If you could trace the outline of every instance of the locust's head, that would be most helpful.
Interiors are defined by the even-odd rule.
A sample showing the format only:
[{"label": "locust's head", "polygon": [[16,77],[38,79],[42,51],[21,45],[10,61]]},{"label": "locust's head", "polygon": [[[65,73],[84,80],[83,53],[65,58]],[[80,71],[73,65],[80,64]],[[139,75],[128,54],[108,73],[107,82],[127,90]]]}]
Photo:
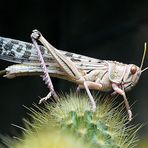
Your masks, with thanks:
[{"label": "locust's head", "polygon": [[128,91],[132,89],[137,83],[140,77],[142,70],[141,72],[141,68],[133,64],[127,65],[128,67],[126,69],[125,76],[124,74],[123,80],[123,84],[122,84],[124,87],[125,91]]},{"label": "locust's head", "polygon": [[137,66],[133,64],[128,65],[128,68],[127,66],[126,70],[123,80],[123,84],[125,91],[128,91],[132,89],[137,83],[141,75],[141,73],[148,69],[148,67],[147,67],[142,70],[142,67],[144,62],[146,51],[146,44],[145,42],[145,46],[143,55],[140,67]]}]

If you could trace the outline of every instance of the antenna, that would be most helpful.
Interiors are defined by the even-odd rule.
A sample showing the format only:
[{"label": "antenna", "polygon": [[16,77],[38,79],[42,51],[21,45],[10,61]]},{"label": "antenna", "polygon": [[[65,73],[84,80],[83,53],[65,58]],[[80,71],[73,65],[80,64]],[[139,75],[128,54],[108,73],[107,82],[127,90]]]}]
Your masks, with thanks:
[{"label": "antenna", "polygon": [[[140,69],[142,69],[145,57],[147,48],[147,43],[144,43],[144,50],[142,59],[140,67]],[[142,70],[145,71],[147,69]]]},{"label": "antenna", "polygon": [[142,71],[141,69],[141,73],[142,73],[148,69],[148,67],[144,68]]}]

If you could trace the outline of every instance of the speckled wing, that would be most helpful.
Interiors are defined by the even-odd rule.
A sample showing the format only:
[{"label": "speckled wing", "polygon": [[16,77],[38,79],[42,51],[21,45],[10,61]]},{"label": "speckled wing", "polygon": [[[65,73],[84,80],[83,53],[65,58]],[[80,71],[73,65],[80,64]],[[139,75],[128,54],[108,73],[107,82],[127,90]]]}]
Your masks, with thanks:
[{"label": "speckled wing", "polygon": [[[32,65],[39,65],[38,55],[36,50],[33,44],[21,41],[8,38],[0,37],[0,59],[8,61],[15,63],[27,64]],[[81,70],[86,72],[90,71],[94,69],[107,69],[107,65],[104,60],[100,60],[98,59],[92,58],[78,54],[73,53],[65,51],[59,50],[59,52],[63,55],[64,55],[75,63],[76,67]],[[40,46],[41,51],[44,59],[47,64],[52,67],[53,65],[58,67],[58,66],[55,60],[49,52],[49,50],[42,46]]]}]

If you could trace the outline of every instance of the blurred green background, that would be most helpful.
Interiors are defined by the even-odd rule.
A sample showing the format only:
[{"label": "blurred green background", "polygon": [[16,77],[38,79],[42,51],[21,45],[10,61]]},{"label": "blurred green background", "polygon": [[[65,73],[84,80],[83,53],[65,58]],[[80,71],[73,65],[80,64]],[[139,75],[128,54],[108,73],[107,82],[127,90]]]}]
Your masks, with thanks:
[{"label": "blurred green background", "polygon": [[[93,57],[100,59],[113,60],[119,61],[125,63],[133,63],[139,66],[142,58],[144,42],[148,41],[148,0],[138,1],[133,1],[97,0],[92,1],[84,0],[64,0],[60,1],[56,0],[53,1],[49,0],[14,0],[12,1],[1,1],[0,6],[1,6],[0,13],[0,36],[12,38],[21,40],[31,42],[30,36],[32,29],[39,29],[42,33],[51,44],[60,49],[77,53]],[[37,103],[40,97],[45,96],[48,92],[48,90],[40,77],[24,77],[20,78],[17,78],[10,80],[4,78],[0,78],[0,100],[1,98],[0,107],[0,134],[14,134],[18,132],[11,124],[15,124],[22,125],[21,118],[26,116],[26,109],[21,105],[32,106],[33,102]],[[132,91],[127,93],[130,104],[134,104],[132,107],[133,113],[136,117],[132,122],[133,125],[138,123],[145,125],[139,132],[141,139],[148,137],[148,123],[147,125],[148,117],[148,71],[143,73],[137,86]],[[52,79],[57,91],[69,92],[71,88],[76,89],[75,85],[67,81],[56,79]],[[12,63],[0,60],[0,69],[3,69]],[[144,67],[148,66],[148,52],[144,63]],[[122,102],[122,96],[118,101]]]}]

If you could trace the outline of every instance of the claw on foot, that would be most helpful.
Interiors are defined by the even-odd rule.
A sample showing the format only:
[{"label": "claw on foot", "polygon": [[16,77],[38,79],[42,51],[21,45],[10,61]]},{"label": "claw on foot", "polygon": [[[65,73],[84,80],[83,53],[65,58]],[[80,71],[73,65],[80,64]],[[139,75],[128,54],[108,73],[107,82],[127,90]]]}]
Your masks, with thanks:
[{"label": "claw on foot", "polygon": [[95,112],[96,110],[96,104],[92,104],[92,111]]},{"label": "claw on foot", "polygon": [[51,97],[53,96],[54,99],[58,99],[59,98],[57,94],[56,95],[55,91],[50,91],[47,95],[47,96],[40,99],[39,104],[40,104],[45,101],[46,101]]},{"label": "claw on foot", "polygon": [[130,122],[132,119],[132,114],[131,110],[128,110],[128,114],[129,118],[128,118]]},{"label": "claw on foot", "polygon": [[41,98],[39,102],[40,105],[42,102],[46,101],[52,96],[52,92],[49,92],[46,97]]}]

